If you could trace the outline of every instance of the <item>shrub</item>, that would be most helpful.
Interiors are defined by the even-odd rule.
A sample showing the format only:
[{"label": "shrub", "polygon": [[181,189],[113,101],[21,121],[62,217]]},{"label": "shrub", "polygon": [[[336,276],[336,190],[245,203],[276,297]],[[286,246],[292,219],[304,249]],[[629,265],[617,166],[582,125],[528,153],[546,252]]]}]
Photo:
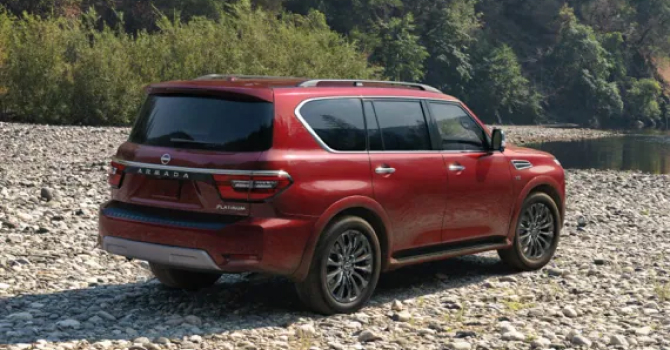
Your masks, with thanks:
[{"label": "shrub", "polygon": [[626,116],[628,120],[624,121],[630,126],[636,121],[641,121],[649,126],[655,126],[662,114],[659,102],[662,91],[661,85],[656,81],[652,79],[642,79],[632,81],[631,87],[626,92]]},{"label": "shrub", "polygon": [[43,21],[31,15],[28,15],[21,20],[13,21],[7,47],[7,54],[4,66],[3,79],[7,92],[4,98],[5,108],[10,112],[21,116],[21,121],[59,123],[70,114],[71,100],[71,66],[66,60],[66,52],[73,47],[71,35],[77,30],[63,20]]},{"label": "shrub", "polygon": [[8,44],[10,31],[12,27],[12,19],[4,10],[0,5],[0,116],[5,113],[5,109],[3,101],[5,95],[7,91],[5,84],[6,79],[3,77],[6,71],[5,64],[7,57]]},{"label": "shrub", "polygon": [[2,100],[8,110],[14,113],[17,121],[45,123],[101,125],[126,125],[132,122],[142,96],[142,87],[148,83],[178,79],[188,79],[212,73],[347,78],[375,78],[378,70],[369,66],[366,57],[356,51],[355,46],[327,27],[323,14],[312,12],[305,16],[289,14],[272,14],[253,8],[248,1],[241,1],[221,13],[218,20],[195,18],[188,23],[162,18],[157,33],[141,31],[134,36],[125,33],[120,29],[105,27],[100,30],[95,29],[95,23],[99,23],[96,12],[90,12],[75,20],[61,19],[42,19],[29,15],[15,21],[0,13],[0,76],[7,92]]},{"label": "shrub", "polygon": [[76,60],[72,65],[72,101],[69,123],[91,125],[91,124],[118,125],[129,124],[138,108],[142,97],[142,83],[137,72],[133,71],[129,49],[133,44],[132,39],[123,33],[116,33],[108,28],[100,32],[92,31],[88,35],[89,40],[81,40],[75,51]]}]

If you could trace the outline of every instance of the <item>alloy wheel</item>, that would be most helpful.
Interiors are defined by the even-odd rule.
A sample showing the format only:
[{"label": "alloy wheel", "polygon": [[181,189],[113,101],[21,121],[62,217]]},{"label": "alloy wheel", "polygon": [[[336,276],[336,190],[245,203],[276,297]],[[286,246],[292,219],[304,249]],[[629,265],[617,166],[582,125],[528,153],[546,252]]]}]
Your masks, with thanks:
[{"label": "alloy wheel", "polygon": [[555,238],[555,221],[551,209],[545,204],[540,202],[532,204],[526,208],[522,215],[518,226],[517,233],[523,255],[530,260],[538,260],[544,257],[549,252]]},{"label": "alloy wheel", "polygon": [[336,301],[340,303],[351,303],[356,301],[366,290],[369,284],[373,274],[374,264],[374,255],[369,239],[361,232],[357,230],[348,230],[341,234],[332,245],[328,254],[325,277],[328,291],[332,297]]}]

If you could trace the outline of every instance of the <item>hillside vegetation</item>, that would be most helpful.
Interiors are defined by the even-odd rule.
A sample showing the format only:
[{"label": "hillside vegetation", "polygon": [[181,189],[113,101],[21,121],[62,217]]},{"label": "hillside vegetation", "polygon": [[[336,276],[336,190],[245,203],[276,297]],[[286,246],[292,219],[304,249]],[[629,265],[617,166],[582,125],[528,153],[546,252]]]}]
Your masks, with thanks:
[{"label": "hillside vegetation", "polygon": [[670,55],[670,0],[234,0],[0,0],[0,91],[0,111],[5,119],[66,124],[120,125],[131,123],[142,96],[141,87],[148,83],[173,79],[185,79],[211,73],[286,75],[332,78],[377,78],[426,82],[465,101],[486,122],[522,124],[542,122],[566,122],[595,127],[661,127],[670,114],[664,63]]}]

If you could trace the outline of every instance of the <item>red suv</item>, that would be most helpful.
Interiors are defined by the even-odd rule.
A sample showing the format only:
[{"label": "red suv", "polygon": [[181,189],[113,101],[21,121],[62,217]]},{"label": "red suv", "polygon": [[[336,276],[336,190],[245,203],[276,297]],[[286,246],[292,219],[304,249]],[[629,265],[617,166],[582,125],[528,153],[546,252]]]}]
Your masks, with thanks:
[{"label": "red suv", "polygon": [[351,80],[324,80],[239,76],[207,76],[198,79],[157,84],[147,87],[148,95],[127,142],[121,145],[112,161],[108,181],[112,188],[111,200],[101,206],[99,217],[100,245],[109,253],[148,261],[157,280],[172,288],[196,289],[213,285],[222,273],[259,272],[285,276],[295,281],[300,298],[313,310],[325,314],[352,312],[362,307],[372,295],[381,272],[418,263],[497,249],[502,260],[521,270],[536,270],[548,263],[557,248],[564,210],[564,172],[558,161],[547,153],[504,145],[502,130],[489,131],[461,101],[422,84]]}]

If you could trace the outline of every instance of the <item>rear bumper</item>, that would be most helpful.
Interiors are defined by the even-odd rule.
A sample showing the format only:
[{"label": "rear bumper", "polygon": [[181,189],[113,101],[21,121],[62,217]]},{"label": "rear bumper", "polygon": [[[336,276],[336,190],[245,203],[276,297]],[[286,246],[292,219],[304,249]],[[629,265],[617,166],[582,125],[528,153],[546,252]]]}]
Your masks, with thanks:
[{"label": "rear bumper", "polygon": [[153,208],[134,207],[118,207],[115,202],[108,202],[101,206],[99,214],[99,235],[102,248],[112,254],[143,260],[186,269],[224,272],[261,272],[292,277],[298,268],[313,230],[316,218],[306,217],[252,217],[233,219],[222,216],[220,221],[209,217],[203,218],[201,214],[184,212],[176,213],[157,211]]},{"label": "rear bumper", "polygon": [[221,270],[210,256],[205,250],[187,248],[175,247],[164,245],[134,241],[115,237],[108,236],[102,238],[102,248],[109,253],[137,259],[149,261],[171,266],[177,266],[189,269],[207,271],[219,271]]}]

